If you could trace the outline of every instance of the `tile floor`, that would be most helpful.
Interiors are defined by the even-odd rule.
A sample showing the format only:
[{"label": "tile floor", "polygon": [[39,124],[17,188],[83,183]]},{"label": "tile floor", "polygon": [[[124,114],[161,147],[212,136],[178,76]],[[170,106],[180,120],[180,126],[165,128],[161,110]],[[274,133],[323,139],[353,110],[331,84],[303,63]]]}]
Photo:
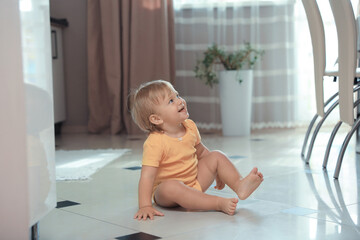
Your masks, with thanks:
[{"label": "tile floor", "polygon": [[[66,134],[56,138],[57,149],[127,148],[132,150],[94,174],[91,181],[80,182],[57,182],[58,207],[39,222],[39,240],[65,239],[69,240],[82,239],[90,240],[115,239],[177,239],[181,240],[216,239],[302,239],[360,239],[360,161],[355,152],[355,139],[351,142],[345,155],[339,180],[334,180],[332,176],[335,168],[336,157],[347,129],[341,130],[335,139],[329,162],[327,171],[322,170],[322,158],[331,129],[323,129],[316,142],[309,165],[305,165],[299,156],[306,129],[293,129],[291,130],[271,130],[254,132],[250,137],[225,137],[209,134],[202,134],[203,142],[211,149],[220,149],[228,155],[242,174],[247,174],[255,165],[264,173],[264,181],[257,191],[248,199],[240,202],[235,215],[231,216],[218,212],[190,212],[180,208],[172,209],[160,209],[166,215],[151,221],[141,221],[133,220],[133,216],[137,209],[137,186],[140,173],[142,146],[144,138],[138,137],[77,134]],[[229,189],[220,190],[210,189],[207,193],[225,196],[235,196]]]}]

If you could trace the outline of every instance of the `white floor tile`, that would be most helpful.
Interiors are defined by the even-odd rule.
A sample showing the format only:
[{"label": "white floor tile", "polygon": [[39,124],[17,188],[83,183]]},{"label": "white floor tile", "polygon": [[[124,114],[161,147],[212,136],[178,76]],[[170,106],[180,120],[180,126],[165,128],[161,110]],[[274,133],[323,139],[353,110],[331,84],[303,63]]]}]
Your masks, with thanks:
[{"label": "white floor tile", "polygon": [[[258,131],[247,137],[224,137],[216,135],[204,134],[202,140],[209,149],[219,149],[228,155],[244,177],[256,165],[264,175],[264,182],[247,200],[239,202],[235,216],[231,216],[218,212],[190,212],[180,208],[170,209],[157,208],[166,215],[151,221],[137,221],[132,218],[137,210],[137,187],[141,170],[128,170],[124,168],[141,166],[143,138],[137,139],[121,136],[74,134],[62,135],[56,139],[57,149],[83,149],[126,148],[132,150],[108,165],[92,176],[92,180],[72,182],[57,182],[58,201],[70,200],[81,204],[54,210],[39,223],[40,240],[65,239],[110,239],[139,232],[143,232],[167,239],[227,239],[360,239],[360,159],[355,152],[355,141],[352,140],[345,155],[339,180],[334,180],[332,176],[334,171],[338,152],[345,132],[341,131],[335,140],[326,172],[322,168],[323,155],[331,129],[323,128],[315,144],[309,166],[304,163],[300,155],[305,129]],[[227,187],[221,191],[216,190],[211,187],[207,193],[227,197],[237,196]]]},{"label": "white floor tile", "polygon": [[198,230],[164,238],[162,239],[180,240],[184,239],[191,240],[203,239],[210,240],[224,239],[239,240],[246,239],[251,240],[266,239],[287,240],[330,239],[336,240],[341,239],[358,239],[360,235],[357,230],[345,225],[341,226],[333,223],[318,219],[314,219],[288,214],[275,214],[264,217],[240,222],[232,222],[217,226],[210,226]]},{"label": "white floor tile", "polygon": [[131,234],[136,232],[136,231],[104,222],[100,221],[94,219],[89,217],[71,213],[63,210],[53,209],[39,224],[39,239],[50,240],[62,240],[66,239],[77,240],[85,240],[113,239],[120,236]]}]

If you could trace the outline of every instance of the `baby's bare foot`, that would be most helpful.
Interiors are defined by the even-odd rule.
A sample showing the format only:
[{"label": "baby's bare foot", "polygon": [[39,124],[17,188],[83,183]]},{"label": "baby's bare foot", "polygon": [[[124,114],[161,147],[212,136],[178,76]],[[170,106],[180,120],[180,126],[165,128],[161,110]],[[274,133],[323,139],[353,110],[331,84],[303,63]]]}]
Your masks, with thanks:
[{"label": "baby's bare foot", "polygon": [[241,179],[239,185],[237,193],[238,197],[242,200],[244,200],[250,196],[257,188],[261,183],[263,181],[263,177],[262,173],[260,173],[256,167],[252,169],[252,171],[243,179]]},{"label": "baby's bare foot", "polygon": [[219,198],[218,204],[219,210],[220,210],[225,213],[230,215],[234,215],[238,201],[238,199],[236,198]]}]

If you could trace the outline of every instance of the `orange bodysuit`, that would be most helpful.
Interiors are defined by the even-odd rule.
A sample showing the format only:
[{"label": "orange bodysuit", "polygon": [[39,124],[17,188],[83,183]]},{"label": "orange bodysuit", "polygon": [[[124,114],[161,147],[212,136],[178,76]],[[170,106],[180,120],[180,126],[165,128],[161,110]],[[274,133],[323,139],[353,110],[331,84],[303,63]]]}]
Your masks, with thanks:
[{"label": "orange bodysuit", "polygon": [[188,119],[183,122],[186,132],[184,136],[180,138],[176,138],[165,135],[165,134],[156,132],[150,133],[143,147],[143,156],[142,165],[157,167],[158,169],[153,188],[153,194],[160,183],[166,180],[177,180],[182,182],[187,185],[196,189],[202,191],[201,187],[197,179],[197,167],[198,161],[195,146],[199,144],[201,140],[201,137],[195,124],[192,120]]}]

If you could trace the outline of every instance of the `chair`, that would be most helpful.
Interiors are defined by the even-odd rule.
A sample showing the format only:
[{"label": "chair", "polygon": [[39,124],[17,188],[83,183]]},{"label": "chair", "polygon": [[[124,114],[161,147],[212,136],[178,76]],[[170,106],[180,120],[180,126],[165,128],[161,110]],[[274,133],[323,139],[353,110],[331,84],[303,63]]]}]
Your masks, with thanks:
[{"label": "chair", "polygon": [[[304,160],[308,164],[317,135],[324,122],[331,112],[339,105],[340,99],[338,101],[339,92],[331,96],[324,104],[323,81],[325,76],[339,77],[340,73],[338,69],[330,70],[326,69],[326,52],[324,27],[319,8],[316,0],[302,0],[308,21],[312,43],[314,59],[315,88],[317,112],[310,123],[306,133],[302,149],[301,155]],[[342,18],[340,23],[338,18],[345,15],[343,8],[344,7],[336,7],[337,16],[334,15],[337,29],[344,29],[344,19],[349,22],[352,27],[350,29],[351,33],[344,32],[337,35],[341,36],[339,39],[339,44],[345,42],[344,47],[352,49],[346,49],[346,52],[355,53],[351,55],[351,61],[345,62],[342,61],[342,65],[355,67],[355,69],[348,70],[346,71],[352,73],[352,78],[349,74],[345,77],[343,73],[342,79],[353,79],[352,81],[346,81],[347,86],[339,80],[339,89],[341,89],[341,106],[348,105],[346,112],[341,108],[341,116],[347,116],[346,120],[343,118],[335,125],[328,142],[325,153],[323,163],[323,168],[326,168],[333,141],[341,125],[344,121],[350,124],[349,117],[353,107],[358,105],[360,101],[353,103],[353,92],[358,91],[360,88],[357,81],[354,81],[355,78],[360,76],[360,70],[356,69],[356,44],[356,28],[353,22],[355,20],[353,12],[351,14],[345,13],[352,17]],[[305,152],[309,136],[314,125],[318,117],[323,117],[316,126],[309,144],[307,154]],[[352,41],[345,41],[342,40],[351,34]],[[350,1],[345,0],[349,5],[347,11],[352,10]],[[339,45],[339,52],[345,52],[342,46]],[[348,58],[349,54],[346,56],[342,56],[341,59]],[[340,4],[342,0],[334,4],[336,5]],[[345,101],[343,96],[347,94]],[[342,163],[338,161],[339,167]],[[339,56],[339,63],[340,61],[340,54]]]},{"label": "chair", "polygon": [[344,154],[350,140],[355,131],[357,130],[360,125],[360,118],[358,118],[354,124],[354,109],[360,102],[359,100],[354,103],[354,99],[353,94],[354,90],[353,86],[359,82],[357,80],[360,76],[360,72],[357,68],[357,25],[352,6],[350,0],[329,0],[334,17],[337,31],[339,48],[338,46],[339,78],[339,97],[340,121],[348,124],[352,127],[345,139],[340,150],[334,175],[334,178],[338,178]]},{"label": "chair", "polygon": [[[338,93],[335,94],[328,99],[324,105],[324,76],[334,77],[338,77],[338,70],[336,69],[330,70],[326,68],[326,57],[325,36],[324,27],[319,8],[316,0],[302,0],[302,1],[306,14],[311,37],[312,46],[313,50],[314,66],[315,91],[316,95],[316,113],[309,125],[305,137],[301,153],[302,158],[308,163],[311,155],[314,143],[316,139],[318,133],[323,123],[329,115],[338,104],[338,101],[333,100],[338,97]],[[313,133],[308,149],[307,154],[305,152],[309,136],[314,125],[318,117],[323,117],[317,125]],[[325,113],[325,108],[326,106],[328,109]]]},{"label": "chair", "polygon": [[339,61],[339,94],[340,116],[340,120],[352,126],[354,122],[354,116],[353,105],[354,101],[353,96],[353,85],[356,72],[357,58],[357,31],[356,22],[352,6],[350,0],[330,0],[330,4],[334,17],[337,31],[339,47],[338,46]]}]

